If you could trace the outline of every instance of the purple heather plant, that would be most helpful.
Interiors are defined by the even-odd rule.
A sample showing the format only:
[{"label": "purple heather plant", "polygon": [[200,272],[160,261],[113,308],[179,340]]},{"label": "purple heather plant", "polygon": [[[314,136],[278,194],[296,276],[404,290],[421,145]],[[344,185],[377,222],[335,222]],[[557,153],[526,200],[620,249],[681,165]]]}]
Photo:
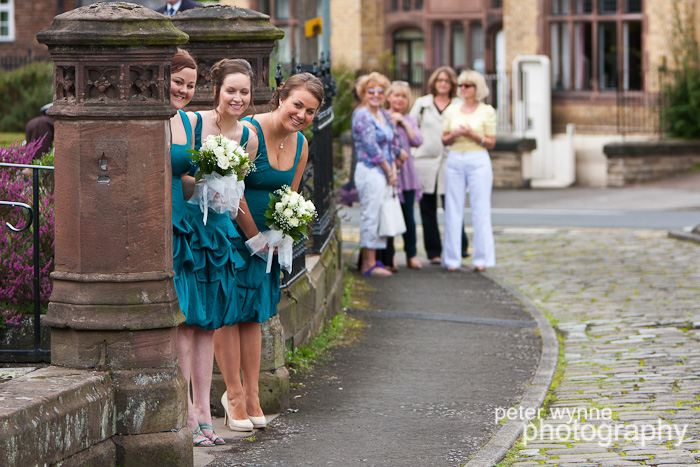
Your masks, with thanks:
[{"label": "purple heather plant", "polygon": [[[25,308],[33,302],[34,293],[33,286],[33,256],[34,252],[32,232],[32,228],[19,232],[14,232],[5,226],[7,221],[17,228],[25,227],[27,214],[24,209],[2,206],[0,210],[0,313],[0,325],[5,324],[18,325],[21,315],[17,308]],[[41,186],[39,203],[40,261],[40,300],[43,304],[47,303],[51,292],[51,284],[49,276],[54,266],[53,254],[54,242],[53,193]],[[21,173],[21,169],[2,167],[0,171],[0,200],[21,202],[32,205],[32,180],[24,177]],[[0,162],[22,164],[30,164],[39,146],[40,140],[26,145],[16,144],[9,147],[0,147]]]}]

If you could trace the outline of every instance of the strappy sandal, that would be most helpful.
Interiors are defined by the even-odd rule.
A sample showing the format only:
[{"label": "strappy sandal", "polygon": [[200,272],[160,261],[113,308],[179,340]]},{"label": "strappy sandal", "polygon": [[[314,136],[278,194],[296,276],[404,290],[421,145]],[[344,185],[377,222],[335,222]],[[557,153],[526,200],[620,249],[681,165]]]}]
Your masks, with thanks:
[{"label": "strappy sandal", "polygon": [[[215,445],[211,440],[204,435],[199,427],[193,432],[193,446],[196,447],[214,447]],[[197,442],[196,440],[198,436],[201,436],[203,439]]]},{"label": "strappy sandal", "polygon": [[[367,270],[362,273],[362,275],[366,277],[375,276],[391,276],[392,272],[386,269],[384,265],[381,261],[376,261],[375,265],[374,265]],[[383,274],[371,274],[376,270],[383,270],[387,273]]]},{"label": "strappy sandal", "polygon": [[[203,423],[199,423],[198,425],[200,433],[211,441],[216,445],[224,445],[227,443],[221,437],[217,436],[213,429],[213,425]],[[212,437],[206,436],[202,430],[210,430],[212,434]]]}]

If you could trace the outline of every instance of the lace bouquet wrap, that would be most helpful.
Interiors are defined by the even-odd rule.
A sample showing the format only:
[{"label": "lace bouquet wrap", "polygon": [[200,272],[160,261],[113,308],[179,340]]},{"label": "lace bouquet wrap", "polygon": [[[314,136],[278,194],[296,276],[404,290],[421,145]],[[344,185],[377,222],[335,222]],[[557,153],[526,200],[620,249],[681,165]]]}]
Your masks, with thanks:
[{"label": "lace bouquet wrap", "polygon": [[[291,273],[293,254],[293,243],[302,238],[308,238],[307,225],[317,216],[315,205],[286,185],[270,194],[270,200],[267,211],[265,212],[266,224],[270,229],[249,240],[246,244],[252,253],[257,253],[261,251],[267,246],[271,252],[276,247],[281,268]],[[272,255],[268,255],[267,262],[267,272],[271,272]]]},{"label": "lace bouquet wrap", "polygon": [[192,196],[187,202],[199,205],[203,215],[203,222],[206,226],[209,209],[220,214],[228,212],[231,218],[235,218],[239,209],[240,201],[244,194],[245,185],[243,181],[246,175],[255,170],[254,164],[250,161],[249,154],[245,152],[244,147],[222,135],[209,135],[205,140],[199,150],[187,150],[193,154],[191,158],[198,169],[195,177],[197,182]]}]

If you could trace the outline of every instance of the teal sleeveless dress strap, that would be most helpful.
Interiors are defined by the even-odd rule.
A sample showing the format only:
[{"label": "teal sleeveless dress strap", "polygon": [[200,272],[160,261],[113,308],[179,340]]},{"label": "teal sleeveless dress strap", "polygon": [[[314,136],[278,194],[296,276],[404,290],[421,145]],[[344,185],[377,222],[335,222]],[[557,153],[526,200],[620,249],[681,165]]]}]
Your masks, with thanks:
[{"label": "teal sleeveless dress strap", "polygon": [[174,284],[181,310],[185,316],[185,322],[196,321],[198,316],[202,313],[202,309],[198,294],[196,277],[194,273],[194,259],[191,251],[190,242],[194,231],[190,224],[183,193],[181,176],[188,173],[192,166],[190,156],[187,150],[191,148],[192,142],[192,129],[189,119],[184,112],[180,110],[179,115],[182,120],[187,137],[187,141],[185,145],[171,144],[172,194],[173,257]]},{"label": "teal sleeveless dress strap", "polygon": [[[250,255],[244,243],[246,238],[242,230],[238,228],[241,239],[233,243],[235,247],[245,260],[245,265],[236,271],[236,283],[238,287],[243,322],[264,322],[277,314],[277,308],[280,298],[280,267],[276,257],[274,258],[271,272],[266,274],[266,262],[257,255]],[[286,171],[275,170],[269,164],[266,144],[260,124],[255,120],[248,117],[243,120],[251,122],[256,128],[259,142],[258,155],[255,159],[256,170],[245,177],[245,198],[252,217],[259,231],[270,230],[265,224],[266,219],[264,214],[268,207],[270,194],[284,185],[291,185],[303,148],[303,135],[298,131],[296,153],[293,167]]]},{"label": "teal sleeveless dress strap", "polygon": [[[200,302],[204,311],[204,317],[195,325],[207,330],[214,330],[227,325],[233,325],[240,320],[240,309],[235,280],[236,269],[244,264],[244,260],[233,246],[233,241],[239,241],[240,237],[228,213],[218,214],[209,209],[207,224],[203,225],[203,215],[198,205],[188,203],[187,207],[193,230],[191,245],[194,262],[194,271],[197,281]],[[194,133],[196,150],[201,147],[202,133],[202,119],[200,113],[196,112],[197,122]],[[246,141],[248,133],[244,131]]]}]

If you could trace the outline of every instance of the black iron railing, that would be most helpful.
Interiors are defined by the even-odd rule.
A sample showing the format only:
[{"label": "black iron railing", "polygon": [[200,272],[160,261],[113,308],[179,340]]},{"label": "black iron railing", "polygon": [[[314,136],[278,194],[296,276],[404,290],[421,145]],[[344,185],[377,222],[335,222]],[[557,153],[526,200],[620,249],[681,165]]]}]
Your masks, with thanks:
[{"label": "black iron railing", "polygon": [[[294,252],[291,275],[285,272],[282,281],[282,287],[286,286],[293,282],[305,269],[305,255],[307,251],[311,253],[320,253],[332,235],[336,226],[336,207],[334,198],[333,149],[333,132],[331,124],[333,120],[333,98],[335,94],[335,83],[332,76],[330,58],[326,59],[321,53],[320,66],[317,61],[309,65],[296,64],[295,73],[310,72],[319,78],[324,86],[325,97],[322,105],[315,117],[312,125],[310,138],[308,163],[303,175],[301,185],[302,192],[305,197],[312,200],[316,208],[318,217],[309,228],[310,242],[303,241],[297,242],[294,246]],[[279,87],[283,78],[281,65],[277,65],[275,79]]]},{"label": "black iron railing", "polygon": [[629,71],[623,71],[620,75],[616,93],[617,115],[617,131],[623,138],[629,135],[652,135],[660,138],[664,136],[665,126],[662,115],[665,106],[664,89],[669,83],[669,78],[664,72],[657,70],[645,70],[635,74],[634,79],[642,81],[636,86],[629,86],[632,79]]},{"label": "black iron railing", "polygon": [[34,62],[47,62],[49,59],[49,57],[40,56],[22,55],[6,55],[1,57],[0,58],[0,69],[7,72],[11,71]]},{"label": "black iron railing", "polygon": [[41,281],[39,216],[40,196],[39,170],[54,170],[53,166],[45,166],[18,164],[0,163],[0,167],[32,170],[32,206],[19,202],[14,201],[0,200],[0,205],[15,207],[25,210],[28,214],[27,220],[22,227],[17,227],[6,221],[4,226],[14,232],[22,232],[32,227],[33,253],[33,349],[8,349],[0,350],[0,356],[21,357],[31,357],[30,360],[23,358],[23,361],[46,361],[50,361],[50,350],[41,350],[41,310],[40,287]]}]

